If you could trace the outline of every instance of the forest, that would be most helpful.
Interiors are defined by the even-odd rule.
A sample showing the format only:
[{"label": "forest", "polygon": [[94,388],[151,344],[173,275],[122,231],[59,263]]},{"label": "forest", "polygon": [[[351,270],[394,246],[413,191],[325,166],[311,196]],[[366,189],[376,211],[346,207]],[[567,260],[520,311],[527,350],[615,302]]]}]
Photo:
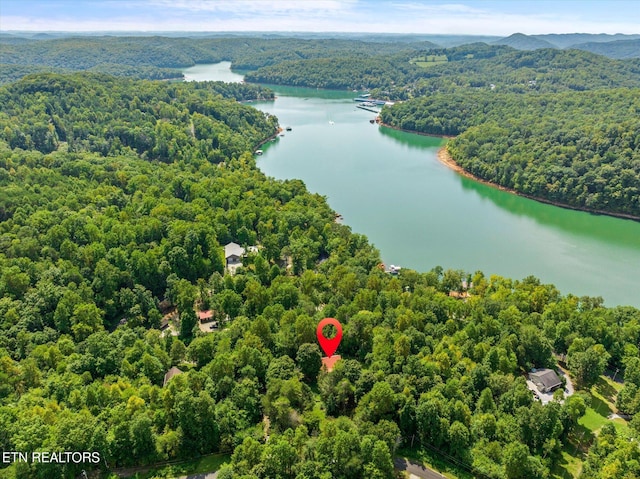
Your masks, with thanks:
[{"label": "forest", "polygon": [[[436,92],[471,91],[482,89],[516,93],[556,92],[568,90],[579,91],[618,87],[640,88],[640,59],[614,60],[596,54],[575,50],[563,50],[545,49],[533,51],[518,51],[509,47],[476,43],[450,48],[431,48],[423,50],[406,50],[385,55],[381,53],[374,59],[353,56],[336,55],[326,58],[307,58],[265,66],[247,74],[247,81],[317,87],[331,81],[332,88],[349,89],[367,87],[375,94],[391,100],[401,100],[420,97]],[[444,62],[425,68],[410,63],[411,58],[429,55],[445,58]]]},{"label": "forest", "polygon": [[[30,36],[0,34],[0,85],[28,73],[26,68],[47,67],[49,72],[54,68],[69,70],[87,70],[150,79],[182,78],[180,69],[200,63],[231,61],[235,70],[251,71],[289,61],[302,61],[300,66],[312,73],[318,66],[306,60],[350,57],[361,60],[367,58],[378,62],[378,57],[386,57],[398,54],[409,55],[422,51],[446,51],[449,60],[467,59],[466,55],[477,59],[497,52],[508,53],[517,58],[520,53],[526,56],[532,52],[517,52],[513,49],[532,50],[537,46],[548,46],[546,55],[557,55],[561,60],[566,53],[577,55],[587,52],[598,53],[587,57],[601,61],[607,60],[602,55],[617,59],[628,58],[637,68],[639,55],[637,35],[602,36],[585,34],[528,36],[519,34],[506,38],[457,35],[387,35],[378,34],[334,35],[331,39],[321,34],[293,34],[289,36],[269,34],[224,35],[215,33],[196,35],[192,33],[181,37],[145,36],[74,36],[69,34]],[[350,76],[352,81],[360,67],[356,65],[353,73],[333,70],[340,76],[340,89],[351,83],[344,81]],[[265,70],[264,75],[291,74],[280,69],[273,71]],[[618,63],[612,62],[602,72],[611,69],[616,70]],[[554,67],[564,70],[563,62],[559,60]],[[396,68],[406,69],[402,61],[395,63]],[[308,79],[310,85],[318,80],[309,74]],[[472,64],[470,72],[483,67]],[[508,65],[511,59],[505,58],[504,65]],[[580,69],[588,65],[581,64]]]},{"label": "forest", "polygon": [[4,65],[0,72],[0,84],[17,79],[17,74],[29,67],[61,68],[71,70],[87,70],[148,79],[183,78],[180,69],[200,63],[213,63],[221,61],[232,61],[234,70],[254,70],[267,65],[288,61],[312,58],[325,58],[339,56],[359,56],[369,58],[384,54],[392,54],[403,51],[416,51],[437,46],[427,41],[409,42],[405,41],[369,42],[347,39],[306,39],[245,37],[219,38],[171,38],[155,36],[151,37],[75,37],[46,40],[23,40],[19,42],[0,37],[0,63]]},{"label": "forest", "polygon": [[[151,156],[158,161],[174,161],[186,155],[216,163],[248,151],[261,140],[275,132],[277,118],[265,118],[257,110],[224,100],[222,95],[240,101],[251,99],[273,99],[273,92],[257,86],[211,82],[159,84],[132,80],[117,80],[113,76],[82,73],[64,76],[47,74],[28,77],[0,92],[0,102],[3,106],[0,126],[9,147],[48,153],[62,149],[70,152],[81,151],[98,152],[104,155],[132,152],[144,158]],[[85,108],[76,108],[76,104],[82,104]]]},{"label": "forest", "polygon": [[280,62],[275,65],[261,68],[255,71],[249,72],[245,75],[245,80],[249,82],[272,84],[279,84],[319,88],[359,90],[378,88],[382,85],[406,84],[411,73],[416,72],[419,68],[404,61],[393,61],[394,57],[389,58],[381,57],[371,58],[359,56],[342,56],[338,58],[324,58],[309,60],[293,60]]},{"label": "forest", "polygon": [[[460,477],[543,478],[555,476],[568,455],[584,448],[583,478],[633,478],[639,474],[640,451],[628,439],[640,436],[640,421],[607,423],[596,438],[581,421],[597,407],[593,391],[606,370],[619,370],[626,384],[618,396],[618,409],[634,415],[640,407],[640,311],[630,307],[604,308],[601,299],[566,295],[533,277],[516,280],[438,267],[422,273],[404,269],[396,276],[382,271],[378,252],[364,238],[338,222],[323,196],[309,194],[301,181],[278,181],[264,176],[255,166],[252,149],[277,132],[277,119],[236,101],[270,96],[269,90],[245,84],[149,82],[88,73],[62,74],[35,74],[0,88],[0,209],[0,446],[3,451],[99,451],[102,470],[220,452],[231,455],[217,477],[274,479],[395,478],[393,458],[408,451],[428,451],[454,465]],[[535,400],[524,379],[531,367],[557,367],[559,360],[570,373],[578,392],[566,398],[560,390],[546,406]],[[321,353],[315,338],[316,323],[325,316],[339,318],[344,328],[340,360],[332,372],[321,371]],[[17,462],[0,470],[6,478],[72,478],[90,465]],[[259,249],[245,257],[235,276],[226,272],[223,246],[232,241]],[[222,326],[218,331],[201,331],[196,314],[211,309]],[[165,373],[175,366],[182,372],[164,384]]]}]

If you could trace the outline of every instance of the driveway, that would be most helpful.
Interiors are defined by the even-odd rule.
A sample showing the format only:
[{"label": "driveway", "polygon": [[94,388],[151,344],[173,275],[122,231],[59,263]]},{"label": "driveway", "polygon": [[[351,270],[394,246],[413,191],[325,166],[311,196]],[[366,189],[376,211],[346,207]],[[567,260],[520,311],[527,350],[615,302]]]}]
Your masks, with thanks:
[{"label": "driveway", "polygon": [[552,401],[553,397],[553,392],[549,393],[543,393],[538,390],[536,386],[531,380],[528,379],[526,380],[528,388],[537,395],[542,404],[546,404]]},{"label": "driveway", "polygon": [[[526,378],[526,382],[529,389],[536,394],[537,394],[542,404],[546,404],[552,401],[554,392],[547,393],[543,393],[539,391],[534,383],[530,380]],[[566,384],[564,392],[564,397],[566,398],[574,394],[574,387],[572,383],[571,379],[566,370],[559,366],[558,367],[558,373],[559,377],[564,377],[566,381]],[[561,401],[562,404],[564,401]]]},{"label": "driveway", "polygon": [[437,472],[418,463],[397,456],[394,460],[394,465],[396,469],[403,471],[407,471],[412,477],[416,477],[422,479],[446,479],[445,477]]},{"label": "driveway", "polygon": [[562,376],[566,379],[565,394],[565,398],[574,394],[574,387],[572,383],[572,381],[567,371],[560,366],[558,366],[560,376]]}]

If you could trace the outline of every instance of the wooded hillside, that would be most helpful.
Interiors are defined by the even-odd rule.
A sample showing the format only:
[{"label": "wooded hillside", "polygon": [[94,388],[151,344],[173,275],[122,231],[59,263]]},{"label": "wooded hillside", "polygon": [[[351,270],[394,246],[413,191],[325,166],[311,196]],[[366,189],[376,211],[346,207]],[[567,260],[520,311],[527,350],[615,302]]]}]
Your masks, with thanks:
[{"label": "wooded hillside", "polygon": [[[393,457],[400,447],[432,452],[476,476],[496,478],[545,478],[566,459],[562,452],[596,441],[585,470],[593,477],[637,476],[639,451],[628,446],[640,429],[636,419],[625,429],[605,428],[599,439],[585,437],[579,421],[592,402],[591,387],[605,368],[619,368],[634,385],[640,337],[640,311],[631,307],[603,308],[601,299],[567,296],[531,277],[519,281],[439,268],[423,273],[403,269],[397,277],[382,271],[378,253],[364,237],[337,223],[323,196],[308,194],[302,182],[268,179],[256,167],[250,151],[275,130],[276,120],[233,100],[240,95],[267,94],[256,87],[142,82],[97,75],[60,75],[44,74],[0,88],[4,134],[0,142],[0,441],[2,451],[98,451],[104,460],[97,468],[149,463],[221,451],[233,454],[218,478],[393,479]],[[555,367],[561,354],[581,392],[546,405],[534,400],[523,373],[533,367]],[[322,372],[315,332],[319,319],[335,316],[343,323],[342,359],[331,373]],[[16,463],[1,470],[7,478],[75,477],[87,464]],[[226,272],[222,246],[231,241],[259,249],[245,257],[235,276]],[[198,328],[196,311],[211,310],[221,326],[216,330]],[[638,404],[638,388],[629,387],[623,395],[625,408]],[[183,371],[164,384],[165,374],[174,366]],[[141,136],[123,137],[139,126]],[[166,332],[161,332],[163,320],[170,319]]]},{"label": "wooded hillside", "polygon": [[511,95],[491,92],[436,94],[383,109],[381,121],[400,128],[438,135],[458,135],[448,143],[447,149],[455,161],[466,170],[481,178],[529,195],[571,206],[640,217],[640,89],[608,89],[588,92],[534,95]]}]

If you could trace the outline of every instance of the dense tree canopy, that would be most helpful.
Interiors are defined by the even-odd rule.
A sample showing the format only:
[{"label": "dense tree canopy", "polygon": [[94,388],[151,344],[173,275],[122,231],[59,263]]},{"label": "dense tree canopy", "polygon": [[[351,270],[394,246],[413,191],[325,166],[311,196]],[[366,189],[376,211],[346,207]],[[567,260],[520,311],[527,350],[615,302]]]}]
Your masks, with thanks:
[{"label": "dense tree canopy", "polygon": [[405,84],[411,72],[417,73],[419,68],[405,61],[399,61],[393,57],[349,56],[342,56],[338,58],[333,57],[327,58],[284,61],[271,66],[267,66],[246,74],[246,80],[252,82],[336,89],[361,89],[378,88],[382,85]]},{"label": "dense tree canopy", "polygon": [[[301,181],[278,181],[264,176],[256,167],[251,151],[275,132],[278,121],[235,100],[270,96],[270,91],[245,85],[190,84],[138,81],[87,73],[70,75],[36,74],[0,89],[0,445],[3,451],[98,451],[105,460],[97,468],[150,463],[221,451],[233,454],[217,477],[275,479],[394,478],[393,459],[399,446],[433,451],[476,475],[493,478],[545,477],[564,460],[563,451],[578,449],[574,433],[587,406],[581,394],[542,405],[526,386],[525,373],[532,367],[554,367],[562,356],[579,387],[588,387],[603,368],[620,369],[628,383],[618,399],[622,410],[637,413],[640,311],[631,307],[603,308],[601,299],[566,295],[532,277],[516,280],[437,268],[422,273],[404,269],[396,276],[381,270],[379,254],[363,236],[338,223],[323,196],[309,194]],[[611,93],[584,92],[595,112],[610,122],[620,113],[621,129],[603,130],[603,163],[628,160],[635,169],[638,144],[623,116],[635,107],[632,90],[621,89]],[[605,425],[585,463],[585,477],[631,477],[637,473],[638,445]],[[331,372],[320,370],[314,328],[323,317],[336,317],[343,325],[342,358]],[[11,478],[75,477],[87,464],[16,463],[1,470]],[[462,133],[451,149],[454,155],[480,126],[479,110],[451,116]],[[226,271],[222,244],[257,245],[233,276]],[[197,310],[211,309],[220,327],[202,331],[197,325]],[[462,98],[442,95],[442,102],[495,102],[491,91]],[[545,94],[524,105],[534,113],[542,110]],[[457,299],[463,278],[471,280],[468,299]],[[557,111],[579,98],[570,93],[559,96]],[[620,158],[607,160],[607,148],[620,148]],[[174,366],[181,370],[164,385],[165,373]],[[504,107],[523,104],[511,96],[504,98]],[[626,103],[624,112],[610,112],[610,106]],[[516,131],[525,131],[526,123],[513,119]],[[630,435],[639,435],[633,419]],[[604,121],[590,130],[596,136]]]},{"label": "dense tree canopy", "polygon": [[[247,81],[327,88],[351,89],[356,88],[370,88],[375,95],[393,100],[401,100],[420,97],[437,92],[492,90],[517,94],[588,90],[617,87],[640,88],[640,60],[615,60],[583,51],[546,49],[533,51],[517,51],[509,47],[477,43],[447,49],[433,48],[426,50],[409,49],[386,54],[349,56],[332,54],[324,58],[306,57],[289,61],[282,60],[247,74]],[[439,59],[432,63],[418,61],[430,57]]]},{"label": "dense tree canopy", "polygon": [[0,128],[10,148],[32,149],[45,153],[63,149],[70,152],[87,151],[108,155],[132,152],[142,157],[163,161],[196,158],[219,162],[252,149],[261,140],[275,132],[275,118],[266,117],[255,109],[223,100],[222,95],[239,100],[273,98],[273,93],[257,86],[216,82],[168,84],[126,80],[116,81],[114,77],[94,74],[56,75],[43,74],[29,77],[0,90],[0,102],[4,106],[0,118]]},{"label": "dense tree canopy", "polygon": [[361,55],[368,57],[376,55],[419,50],[436,46],[430,42],[385,41],[367,42],[354,39],[317,39],[241,37],[211,38],[123,37],[75,37],[36,41],[32,40],[16,41],[9,38],[0,38],[0,62],[5,64],[0,71],[0,84],[19,78],[23,74],[34,72],[28,68],[40,68],[44,67],[73,70],[88,70],[138,78],[154,79],[169,78],[183,78],[179,69],[201,63],[213,63],[226,60],[232,62],[235,69],[252,70],[268,65],[273,65],[281,62],[312,58]]}]

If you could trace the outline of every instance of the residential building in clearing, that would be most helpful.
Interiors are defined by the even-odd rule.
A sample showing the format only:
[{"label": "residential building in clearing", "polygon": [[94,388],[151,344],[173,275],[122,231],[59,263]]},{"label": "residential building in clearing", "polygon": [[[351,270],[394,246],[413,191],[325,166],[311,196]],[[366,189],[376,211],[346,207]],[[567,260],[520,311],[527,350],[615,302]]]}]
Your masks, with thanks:
[{"label": "residential building in clearing", "polygon": [[224,246],[225,252],[225,257],[227,268],[231,265],[236,265],[242,261],[242,258],[245,253],[245,249],[235,242],[231,242]]},{"label": "residential building in clearing", "polygon": [[559,377],[554,370],[550,369],[544,368],[535,370],[529,373],[529,379],[535,384],[537,388],[540,392],[545,393],[550,392],[562,386],[562,382]]},{"label": "residential building in clearing", "polygon": [[234,274],[236,269],[242,266],[242,258],[248,253],[258,253],[258,246],[250,246],[246,249],[234,242],[231,242],[224,246],[225,252],[226,269],[232,274]]},{"label": "residential building in clearing", "polygon": [[204,323],[213,320],[214,315],[214,311],[210,310],[205,310],[207,311],[198,311],[197,314],[199,321]]}]

